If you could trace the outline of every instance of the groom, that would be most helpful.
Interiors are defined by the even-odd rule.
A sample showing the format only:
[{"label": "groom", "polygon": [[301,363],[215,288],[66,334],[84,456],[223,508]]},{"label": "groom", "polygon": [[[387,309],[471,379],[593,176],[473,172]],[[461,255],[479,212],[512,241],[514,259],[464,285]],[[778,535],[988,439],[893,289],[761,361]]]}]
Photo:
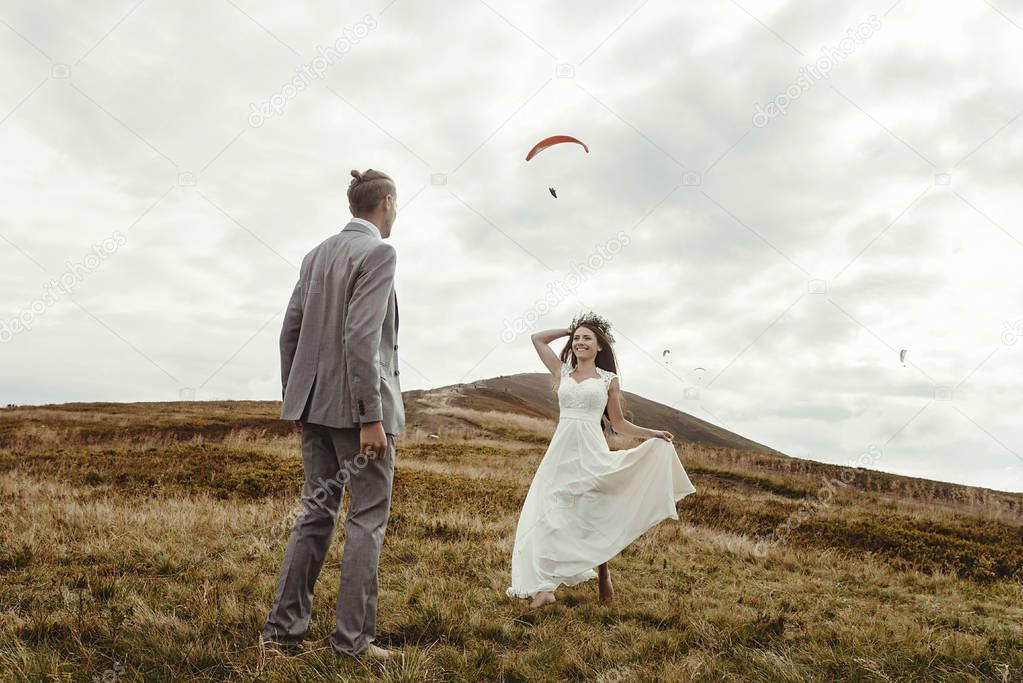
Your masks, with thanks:
[{"label": "groom", "polygon": [[339,233],[329,237],[306,255],[285,316],[280,339],[283,394],[282,419],[296,420],[301,436],[305,481],[301,495],[302,511],[291,530],[272,606],[261,635],[263,645],[286,652],[301,651],[310,620],[314,587],[334,532],[345,487],[349,491],[350,503],[345,521],[345,538],[335,626],[329,641],[339,654],[385,658],[391,654],[374,644],[378,591],[378,565],[390,507],[396,438],[405,426],[397,357],[398,308],[394,287],[396,248],[382,241],[390,236],[396,216],[396,187],[393,179],[380,171],[361,172],[353,171],[348,197],[353,218]]}]

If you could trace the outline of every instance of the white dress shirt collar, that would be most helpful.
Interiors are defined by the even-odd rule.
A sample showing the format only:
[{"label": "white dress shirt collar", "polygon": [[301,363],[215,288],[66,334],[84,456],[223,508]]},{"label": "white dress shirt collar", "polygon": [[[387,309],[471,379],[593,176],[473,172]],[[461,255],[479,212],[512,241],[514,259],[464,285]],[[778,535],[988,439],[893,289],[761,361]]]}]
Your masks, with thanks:
[{"label": "white dress shirt collar", "polygon": [[381,234],[376,225],[364,219],[357,217],[352,217],[350,222],[354,222],[370,228],[375,236],[379,239],[383,239],[382,238]]}]

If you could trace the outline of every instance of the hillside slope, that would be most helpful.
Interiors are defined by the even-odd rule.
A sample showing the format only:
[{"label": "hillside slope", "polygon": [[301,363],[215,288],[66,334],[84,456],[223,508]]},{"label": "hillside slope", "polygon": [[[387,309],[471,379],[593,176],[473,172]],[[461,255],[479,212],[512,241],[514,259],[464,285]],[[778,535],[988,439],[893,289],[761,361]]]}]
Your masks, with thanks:
[{"label": "hillside slope", "polygon": [[[426,426],[430,424],[429,410],[442,401],[448,405],[484,411],[503,411],[526,416],[556,420],[558,415],[557,399],[551,389],[550,376],[545,373],[521,373],[513,375],[489,378],[427,390],[405,392],[406,410],[412,421],[419,420]],[[779,455],[785,454],[678,410],[624,390],[626,417],[637,424],[670,431],[679,440],[711,446],[748,450]]]}]

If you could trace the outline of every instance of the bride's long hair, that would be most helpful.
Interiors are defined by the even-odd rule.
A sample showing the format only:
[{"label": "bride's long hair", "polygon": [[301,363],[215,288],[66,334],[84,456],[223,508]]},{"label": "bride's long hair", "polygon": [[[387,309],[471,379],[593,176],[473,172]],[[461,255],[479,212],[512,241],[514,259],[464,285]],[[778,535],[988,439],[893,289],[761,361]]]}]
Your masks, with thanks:
[{"label": "bride's long hair", "polygon": [[[602,369],[618,374],[618,367],[613,345],[606,334],[598,326],[581,323],[573,328],[564,347],[559,354],[560,360],[569,365],[571,372],[579,365],[573,349],[574,334],[580,327],[584,327],[595,335],[600,350],[595,357],[595,365]],[[601,426],[605,434],[616,434],[611,425],[607,405],[601,417]],[[553,391],[557,392],[561,379],[560,375],[553,384]],[[624,415],[625,408],[624,398],[619,401]]]}]

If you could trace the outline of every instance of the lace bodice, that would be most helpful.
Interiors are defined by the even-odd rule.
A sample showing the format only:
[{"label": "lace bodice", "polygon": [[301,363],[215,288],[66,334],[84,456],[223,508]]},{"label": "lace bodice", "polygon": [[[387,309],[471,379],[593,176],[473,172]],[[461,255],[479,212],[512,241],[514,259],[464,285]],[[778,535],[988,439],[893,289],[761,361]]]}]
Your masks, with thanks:
[{"label": "lace bodice", "polygon": [[598,367],[596,369],[599,376],[578,381],[571,377],[572,368],[566,363],[562,363],[560,384],[558,390],[560,417],[591,420],[599,422],[607,403],[609,386],[616,374]]}]

